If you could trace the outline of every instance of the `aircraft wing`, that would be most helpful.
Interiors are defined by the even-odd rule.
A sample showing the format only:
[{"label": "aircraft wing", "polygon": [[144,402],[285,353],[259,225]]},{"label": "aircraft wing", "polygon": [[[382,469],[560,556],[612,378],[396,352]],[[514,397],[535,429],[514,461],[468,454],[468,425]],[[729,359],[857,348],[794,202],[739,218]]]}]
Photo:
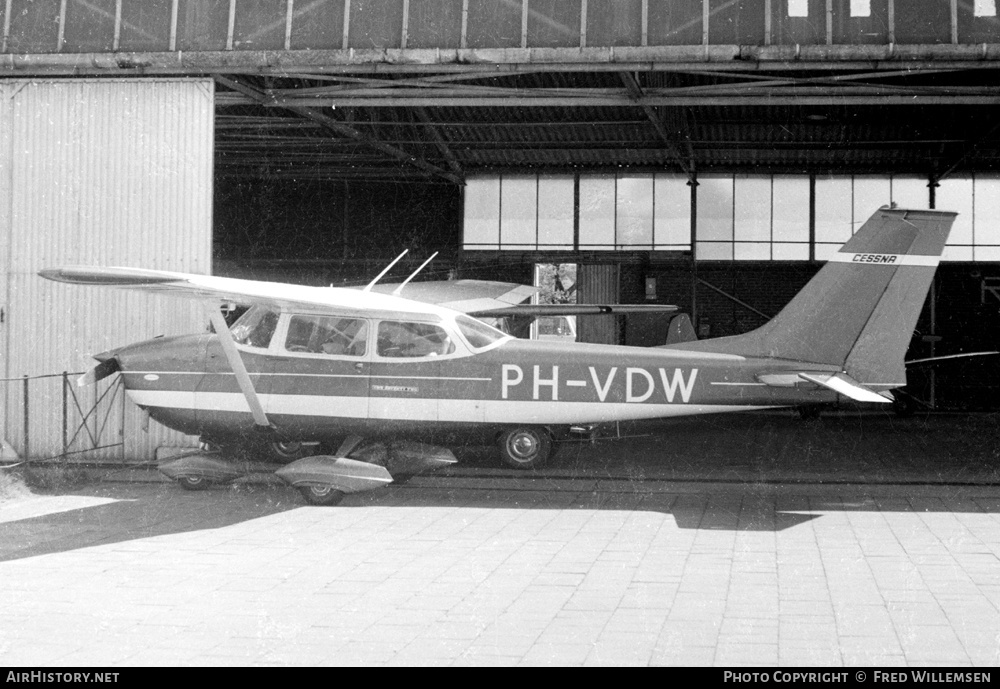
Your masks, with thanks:
[{"label": "aircraft wing", "polygon": [[521,303],[529,299],[537,292],[538,288],[519,284],[494,281],[463,279],[459,280],[411,282],[402,286],[397,283],[377,284],[372,287],[373,292],[396,294],[404,298],[445,307],[469,314],[476,311],[507,307]]},{"label": "aircraft wing", "polygon": [[617,315],[633,313],[676,313],[679,307],[671,305],[624,304],[520,304],[506,307],[469,311],[468,315],[475,317],[506,317],[529,316],[534,317],[576,315]]},{"label": "aircraft wing", "polygon": [[465,313],[473,317],[527,317],[640,313],[674,313],[679,309],[675,306],[640,304],[535,304],[523,303],[539,291],[536,287],[505,282],[463,279],[448,281],[429,281],[406,284],[400,291],[398,284],[377,284],[371,290],[383,293],[396,293],[408,299],[439,305]]},{"label": "aircraft wing", "polygon": [[432,305],[389,295],[342,288],[308,286],[134,268],[70,266],[43,270],[38,274],[50,280],[74,284],[108,286],[194,299],[216,304],[233,303],[246,305],[257,304],[321,312],[334,308],[340,313],[384,311],[395,313],[436,313],[437,309]]}]

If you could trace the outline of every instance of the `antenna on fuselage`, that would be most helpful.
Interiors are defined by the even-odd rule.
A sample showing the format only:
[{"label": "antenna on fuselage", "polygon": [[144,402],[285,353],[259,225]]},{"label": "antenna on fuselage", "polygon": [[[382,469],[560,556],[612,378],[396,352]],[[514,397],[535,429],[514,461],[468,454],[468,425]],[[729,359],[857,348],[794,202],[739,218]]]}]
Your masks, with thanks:
[{"label": "antenna on fuselage", "polygon": [[408,249],[399,254],[381,273],[379,273],[363,290],[365,292],[369,292],[374,286],[408,251]]},{"label": "antenna on fuselage", "polygon": [[437,256],[439,252],[435,252],[427,259],[402,283],[392,292],[392,296],[399,296],[404,287],[425,267]]}]

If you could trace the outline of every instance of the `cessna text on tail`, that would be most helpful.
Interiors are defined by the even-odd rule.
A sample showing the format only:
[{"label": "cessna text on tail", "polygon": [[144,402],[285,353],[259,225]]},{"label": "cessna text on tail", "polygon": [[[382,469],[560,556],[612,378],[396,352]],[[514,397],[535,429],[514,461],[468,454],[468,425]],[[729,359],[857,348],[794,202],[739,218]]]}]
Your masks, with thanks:
[{"label": "cessna text on tail", "polygon": [[[531,469],[545,463],[559,434],[574,425],[823,403],[842,395],[862,402],[887,403],[906,380],[904,355],[955,216],[952,212],[882,208],[878,210],[777,316],[761,328],[744,335],[649,348],[514,339],[472,317],[516,313],[524,296],[485,295],[492,283],[455,282],[456,298],[410,299],[402,286],[389,295],[371,290],[308,287],[124,268],[60,268],[41,272],[49,280],[143,290],[205,301],[217,333],[155,339],[101,354],[92,379],[120,370],[132,399],[156,420],[224,450],[175,460],[160,469],[192,488],[241,475],[228,457],[249,438],[264,437],[293,460],[277,472],[315,504],[331,504],[345,493],[384,485],[395,472],[454,460],[449,451],[432,444],[458,433],[476,434],[496,443],[504,462]],[[218,306],[233,302],[252,306],[231,328],[226,326]],[[337,451],[298,459],[295,451],[304,443]],[[389,441],[391,452],[372,450],[371,441]]]}]

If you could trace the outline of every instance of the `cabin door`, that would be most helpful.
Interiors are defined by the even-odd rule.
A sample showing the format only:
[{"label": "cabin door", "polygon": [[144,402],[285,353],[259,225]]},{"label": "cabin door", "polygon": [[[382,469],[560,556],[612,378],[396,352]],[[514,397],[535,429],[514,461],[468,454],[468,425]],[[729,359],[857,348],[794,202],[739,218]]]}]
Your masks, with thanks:
[{"label": "cabin door", "polygon": [[437,424],[440,420],[441,397],[444,391],[441,379],[442,360],[455,352],[455,346],[446,330],[436,323],[412,322],[400,319],[379,321],[377,332],[375,358],[372,365],[371,392],[369,403],[369,415],[378,428],[390,431],[403,431],[428,428],[428,423]]},{"label": "cabin door", "polygon": [[319,439],[342,433],[364,433],[369,414],[369,382],[371,371],[371,323],[366,319],[348,317],[295,314],[288,317],[287,327],[279,328],[279,341],[272,351],[272,367],[269,373],[265,410],[272,421],[284,435],[304,440]]}]

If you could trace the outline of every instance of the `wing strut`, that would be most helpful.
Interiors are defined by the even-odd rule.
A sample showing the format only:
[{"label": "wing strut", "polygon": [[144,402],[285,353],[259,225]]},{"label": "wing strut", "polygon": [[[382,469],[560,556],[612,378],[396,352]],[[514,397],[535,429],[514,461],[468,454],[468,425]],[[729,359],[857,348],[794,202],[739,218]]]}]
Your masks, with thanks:
[{"label": "wing strut", "polygon": [[241,391],[246,399],[256,424],[262,427],[272,427],[264,411],[242,359],[230,332],[229,328],[217,305],[209,306],[208,311],[215,330],[219,337],[222,348],[233,371]]}]

